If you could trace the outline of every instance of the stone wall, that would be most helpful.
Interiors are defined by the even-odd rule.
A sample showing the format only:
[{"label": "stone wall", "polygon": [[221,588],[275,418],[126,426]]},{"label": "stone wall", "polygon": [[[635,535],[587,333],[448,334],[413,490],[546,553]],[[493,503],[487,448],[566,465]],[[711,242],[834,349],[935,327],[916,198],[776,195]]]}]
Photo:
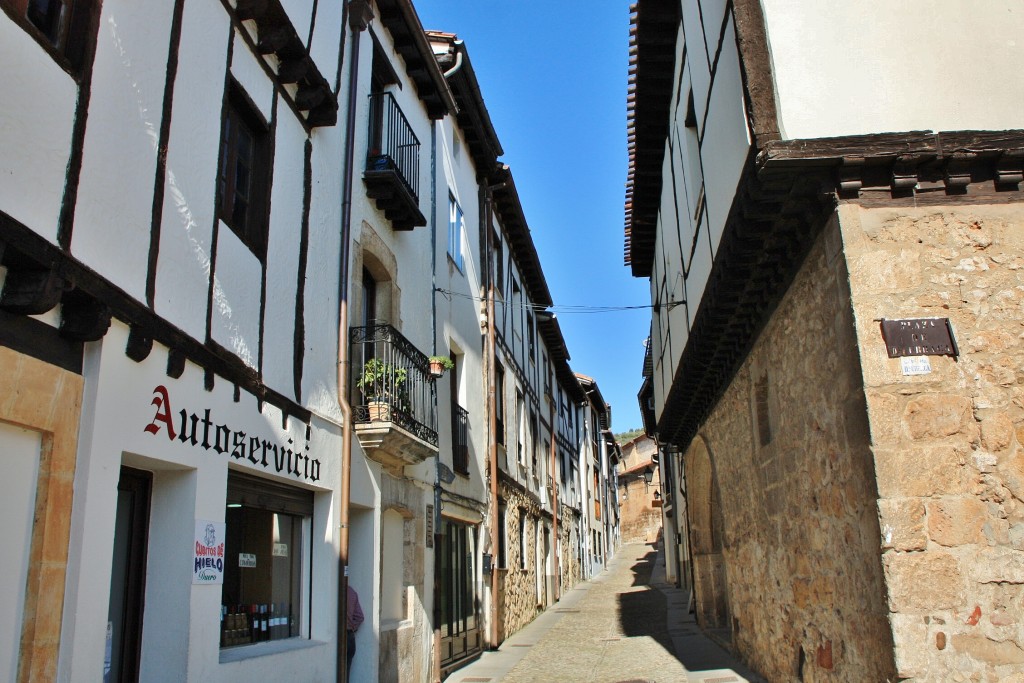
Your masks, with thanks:
[{"label": "stone wall", "polygon": [[582,569],[578,554],[579,542],[579,527],[581,516],[577,510],[563,504],[560,508],[559,525],[559,536],[561,547],[559,566],[561,596],[577,585],[582,579]]},{"label": "stone wall", "polygon": [[[516,487],[499,481],[499,493],[505,502],[507,570],[504,575],[501,588],[500,628],[502,641],[528,624],[542,611],[537,597],[536,576],[536,538],[537,520],[542,519],[541,510],[535,499]],[[520,538],[521,510],[525,511],[526,531],[525,547],[529,550],[522,559]]]},{"label": "stone wall", "polygon": [[641,476],[626,479],[620,478],[618,493],[620,512],[620,534],[623,543],[652,543],[656,541],[662,527],[662,509],[653,507],[654,495],[658,485],[648,485]]},{"label": "stone wall", "polygon": [[[848,258],[877,475],[885,573],[899,677],[915,681],[1024,681],[1024,481],[1024,210],[1019,204],[922,209],[865,209],[855,206],[841,207],[842,233]],[[962,355],[957,359],[931,356],[931,374],[904,377],[898,359],[888,359],[876,319],[949,317]]]},{"label": "stone wall", "polygon": [[722,628],[720,632],[750,664],[772,681],[884,681],[894,679],[893,648],[885,601],[876,504],[877,494],[846,269],[837,219],[833,218],[823,231],[744,362],[684,456],[698,615],[704,626]]},{"label": "stone wall", "polygon": [[425,608],[426,589],[425,506],[432,498],[430,490],[410,479],[394,477],[382,471],[380,482],[381,510],[393,510],[399,512],[404,520],[402,531],[403,562],[401,587],[381,585],[381,590],[401,590],[402,613],[406,616],[401,622],[382,624],[378,657],[378,680],[382,683],[406,683],[424,680],[431,665],[430,656],[433,634],[430,617]]}]

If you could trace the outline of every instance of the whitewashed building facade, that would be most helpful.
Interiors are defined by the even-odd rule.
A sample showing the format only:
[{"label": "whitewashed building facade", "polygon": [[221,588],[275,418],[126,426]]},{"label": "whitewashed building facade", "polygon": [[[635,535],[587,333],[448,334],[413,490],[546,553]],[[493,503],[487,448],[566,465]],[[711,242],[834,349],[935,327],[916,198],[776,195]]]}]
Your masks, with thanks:
[{"label": "whitewashed building facade", "polygon": [[333,677],[336,659],[337,495],[341,433],[336,375],[342,127],[337,124],[342,4],[260,3],[179,2],[144,5],[116,2],[4,2],[0,22],[0,52],[10,69],[0,80],[5,96],[0,129],[0,217],[2,221],[5,400],[2,438],[17,474],[4,482],[4,510],[26,523],[3,527],[13,564],[3,583],[5,613],[15,615],[0,635],[0,676],[7,680],[245,680],[302,671],[310,679]]},{"label": "whitewashed building facade", "polygon": [[[583,401],[557,321],[533,319],[525,298],[511,306],[516,286],[544,310],[551,302],[517,197],[464,46],[449,34],[425,33],[410,1],[182,0],[145,6],[116,0],[1,0],[0,105],[0,435],[6,473],[0,499],[6,515],[0,606],[14,617],[0,627],[0,680],[345,680],[344,586],[356,589],[366,620],[357,632],[350,681],[433,681],[498,642],[498,548],[492,455],[497,453],[493,373],[486,346],[488,283],[503,282],[499,360],[507,367],[507,439],[532,440],[521,471],[501,465],[538,503],[530,554],[534,612],[580,578],[579,402]],[[431,376],[430,356],[448,357],[454,366],[440,377]],[[512,414],[516,389],[531,397],[530,410]]]}]

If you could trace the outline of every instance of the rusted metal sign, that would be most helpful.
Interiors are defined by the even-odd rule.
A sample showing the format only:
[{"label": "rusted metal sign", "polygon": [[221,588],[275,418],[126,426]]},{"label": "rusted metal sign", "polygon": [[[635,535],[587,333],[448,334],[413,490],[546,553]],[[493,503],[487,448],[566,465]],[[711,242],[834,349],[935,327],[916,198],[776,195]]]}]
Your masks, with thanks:
[{"label": "rusted metal sign", "polygon": [[925,319],[880,320],[882,333],[886,346],[887,353],[890,358],[935,355],[948,355],[956,358],[959,354],[951,326],[948,318],[923,318]]}]

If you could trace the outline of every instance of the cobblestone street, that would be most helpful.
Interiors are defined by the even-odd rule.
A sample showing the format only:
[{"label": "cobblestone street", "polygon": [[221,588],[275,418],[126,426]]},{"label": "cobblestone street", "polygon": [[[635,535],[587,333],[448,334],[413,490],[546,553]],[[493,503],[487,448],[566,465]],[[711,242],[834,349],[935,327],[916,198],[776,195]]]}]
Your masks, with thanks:
[{"label": "cobblestone street", "polygon": [[751,674],[726,652],[700,632],[686,608],[687,594],[666,583],[662,553],[651,544],[624,545],[603,573],[563,595],[563,599],[521,631],[506,640],[498,651],[485,653],[481,659],[449,676],[450,683],[538,683],[561,682],[628,683],[681,681],[687,683],[758,683],[763,680]]}]

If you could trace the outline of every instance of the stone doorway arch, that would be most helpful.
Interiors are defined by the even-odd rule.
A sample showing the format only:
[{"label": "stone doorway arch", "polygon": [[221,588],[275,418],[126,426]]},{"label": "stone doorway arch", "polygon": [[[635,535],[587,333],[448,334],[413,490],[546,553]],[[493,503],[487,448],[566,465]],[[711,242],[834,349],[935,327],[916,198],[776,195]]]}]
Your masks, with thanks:
[{"label": "stone doorway arch", "polygon": [[724,526],[720,498],[720,492],[711,451],[703,437],[698,436],[691,444],[684,457],[684,461],[687,483],[687,513],[689,520],[689,530],[693,561],[693,574],[696,616],[701,626],[709,630],[724,630],[727,638],[731,630],[731,613],[728,596],[727,570],[724,555]]}]

